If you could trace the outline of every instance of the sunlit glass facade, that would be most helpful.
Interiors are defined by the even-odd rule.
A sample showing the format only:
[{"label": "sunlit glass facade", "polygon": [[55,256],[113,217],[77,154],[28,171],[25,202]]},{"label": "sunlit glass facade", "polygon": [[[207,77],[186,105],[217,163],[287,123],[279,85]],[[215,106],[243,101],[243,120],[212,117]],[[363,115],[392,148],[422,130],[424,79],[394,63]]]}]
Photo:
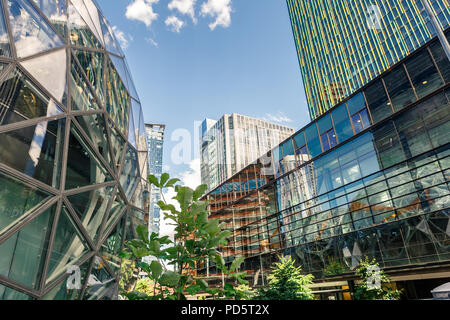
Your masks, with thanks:
[{"label": "sunlit glass facade", "polygon": [[0,255],[0,299],[115,299],[117,295],[120,267],[119,253],[126,238],[133,238],[134,226],[148,222],[147,150],[143,112],[123,53],[115,38],[111,27],[97,5],[91,0],[6,0],[0,2]]},{"label": "sunlit glass facade", "polygon": [[[244,255],[246,259],[242,268],[248,272],[250,282],[255,285],[264,285],[271,266],[279,254],[292,256],[305,272],[314,274],[317,281],[338,281],[352,278],[354,270],[364,256],[375,258],[381,266],[390,272],[394,269],[405,274],[412,270],[421,277],[434,278],[429,272],[438,270],[449,279],[450,249],[450,195],[449,190],[450,170],[450,65],[438,40],[434,39],[407,57],[314,121],[207,195],[211,217],[218,218],[232,233],[222,251],[226,261],[230,263],[235,256]],[[204,265],[198,268],[198,276],[212,275],[217,271],[211,261],[208,267]]]},{"label": "sunlit glass facade", "polygon": [[[350,95],[430,40],[437,35],[428,15],[422,4],[422,0],[358,0],[354,1],[342,0],[286,0],[288,8],[309,108],[311,119],[315,119]],[[450,8],[447,0],[428,0],[442,29],[447,29],[450,25]]]}]

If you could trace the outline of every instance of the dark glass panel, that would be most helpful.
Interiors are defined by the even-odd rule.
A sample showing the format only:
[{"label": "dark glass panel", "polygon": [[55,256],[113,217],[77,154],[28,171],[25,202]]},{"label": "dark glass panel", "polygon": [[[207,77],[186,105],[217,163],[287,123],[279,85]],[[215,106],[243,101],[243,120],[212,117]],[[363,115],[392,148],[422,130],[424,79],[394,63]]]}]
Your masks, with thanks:
[{"label": "dark glass panel", "polygon": [[319,129],[319,133],[321,134],[327,131],[332,128],[332,124],[331,115],[328,113],[317,121],[317,124]]},{"label": "dark glass panel", "polygon": [[352,126],[350,122],[346,106],[347,105],[343,104],[334,109],[331,113],[335,127],[337,136],[340,143],[341,143],[349,138],[353,136],[353,131]]},{"label": "dark glass panel", "polygon": [[421,109],[420,113],[422,116],[430,138],[432,142],[434,147],[438,147],[442,145],[447,144],[450,140],[450,104],[448,100],[444,94],[438,94],[426,101],[421,104],[417,108]]},{"label": "dark glass panel", "polygon": [[380,159],[382,165],[385,168],[405,160],[406,158],[404,154],[392,121],[389,121],[381,126],[374,130],[373,134],[376,146]]},{"label": "dark glass panel", "polygon": [[365,90],[365,94],[367,101],[374,123],[376,123],[392,114],[392,109],[388,98],[381,80],[377,80],[376,82],[371,85]]},{"label": "dark glass panel", "polygon": [[36,289],[39,288],[47,248],[50,237],[53,221],[54,219],[56,204],[51,207],[27,224],[19,231],[9,238],[4,242],[0,244],[0,274],[14,281],[16,281],[30,288]]},{"label": "dark glass panel", "polygon": [[321,139],[324,152],[325,151],[326,151],[330,149],[330,146],[328,138],[328,135],[329,134],[325,133],[321,135]]},{"label": "dark glass panel", "polygon": [[64,143],[65,125],[65,119],[60,120],[41,122],[33,126],[10,131],[0,134],[0,145],[9,147],[0,149],[0,161],[11,167],[47,184],[59,189],[60,174],[62,154],[62,147]]},{"label": "dark glass panel", "polygon": [[365,98],[364,100],[364,96],[361,91],[360,93],[357,94],[349,100],[347,102],[347,106],[350,114],[353,114],[366,107]]},{"label": "dark glass panel", "polygon": [[362,121],[359,113],[357,113],[352,116],[352,121],[355,132],[355,133],[359,133],[360,132],[364,129]]},{"label": "dark glass panel", "polygon": [[103,53],[88,51],[75,50],[74,53],[80,64],[90,83],[97,95],[97,96],[103,104],[105,100],[104,89],[104,74],[105,66],[104,68],[105,59]]},{"label": "dark glass panel", "polygon": [[50,117],[56,115],[61,114],[62,110],[51,100],[32,82],[17,68],[9,73],[0,85],[0,112],[1,116],[0,121],[0,125],[6,125],[34,118],[43,117]]},{"label": "dark glass panel", "polygon": [[0,284],[0,300],[32,300],[32,297],[28,295],[10,288]]},{"label": "dark glass panel", "polygon": [[306,143],[304,133],[303,131],[298,133],[293,137],[295,143],[295,147],[296,149],[304,146]]},{"label": "dark glass panel", "polygon": [[130,199],[140,179],[139,175],[138,160],[136,151],[132,147],[128,146],[126,154],[122,166],[122,170],[120,178],[120,182],[127,198]]},{"label": "dark glass panel", "polygon": [[382,79],[384,79],[387,90],[391,99],[394,110],[396,111],[400,110],[404,107],[416,101],[415,95],[408,78],[405,72],[403,65],[401,64],[386,74],[386,76]]},{"label": "dark glass panel", "polygon": [[123,209],[126,205],[125,201],[119,191],[118,191],[115,197],[114,201],[110,210],[109,216],[105,226],[104,230],[109,230],[110,226],[114,224],[119,216],[123,211]]},{"label": "dark glass panel", "polygon": [[85,241],[82,235],[73,221],[66,207],[63,205],[59,218],[49,263],[46,281],[46,285],[65,272],[69,266],[77,264],[80,259],[89,251],[89,247]]},{"label": "dark glass panel", "polygon": [[71,106],[72,110],[87,111],[100,109],[89,86],[88,87],[87,81],[84,76],[79,66],[72,56],[71,67],[71,72],[70,76],[71,82],[70,90],[71,100]]},{"label": "dark glass panel", "polygon": [[447,57],[439,41],[435,41],[430,47],[433,57],[443,77],[445,82],[448,83],[450,80],[450,62]]},{"label": "dark glass panel", "polygon": [[417,94],[420,99],[443,85],[443,82],[436,69],[427,50],[423,50],[407,60],[405,64],[414,86]]},{"label": "dark glass panel", "polygon": [[111,148],[112,154],[114,158],[115,169],[118,171],[120,168],[120,163],[125,145],[126,141],[125,140],[118,132],[110,120],[108,118],[108,123],[110,128]]},{"label": "dark glass panel", "polygon": [[112,180],[112,178],[96,157],[93,151],[91,151],[88,145],[84,140],[76,128],[72,126],[69,140],[66,182],[65,186],[66,190],[94,184],[97,184]]},{"label": "dark glass panel", "polygon": [[100,227],[107,212],[107,208],[115,186],[110,186],[102,189],[89,191],[79,194],[67,196],[74,210],[91,238],[96,242],[99,237]]},{"label": "dark glass panel", "polygon": [[288,140],[282,144],[283,156],[284,157],[294,155],[294,152],[293,141],[290,139]]},{"label": "dark glass panel", "polygon": [[17,225],[20,221],[22,217],[35,210],[36,206],[48,199],[50,195],[43,191],[42,191],[35,187],[25,185],[24,183],[12,177],[10,177],[0,172],[0,185],[2,186],[0,189],[0,234],[7,230],[12,226]]},{"label": "dark glass panel", "polygon": [[100,250],[103,260],[107,262],[111,269],[117,274],[120,270],[120,265],[121,259],[118,257],[122,249],[122,245],[124,240],[124,230],[126,219],[124,216],[117,224],[108,236],[101,246]]},{"label": "dark glass panel", "polygon": [[114,162],[111,158],[111,156],[107,134],[106,123],[102,114],[92,114],[94,115],[79,116],[75,118],[81,126],[84,130],[84,131],[91,140],[91,141],[98,151],[106,161],[113,169],[115,166]]},{"label": "dark glass panel", "polygon": [[313,158],[319,155],[322,151],[320,140],[318,133],[317,128],[315,123],[314,123],[307,128],[306,127],[305,133],[307,141],[308,147],[309,152],[312,158]]},{"label": "dark glass panel", "polygon": [[116,285],[115,279],[109,272],[106,268],[104,264],[103,260],[99,259],[96,261],[99,263],[95,263],[92,269],[90,277],[88,281],[88,285],[84,294],[83,300],[96,300],[101,297],[104,293]]}]

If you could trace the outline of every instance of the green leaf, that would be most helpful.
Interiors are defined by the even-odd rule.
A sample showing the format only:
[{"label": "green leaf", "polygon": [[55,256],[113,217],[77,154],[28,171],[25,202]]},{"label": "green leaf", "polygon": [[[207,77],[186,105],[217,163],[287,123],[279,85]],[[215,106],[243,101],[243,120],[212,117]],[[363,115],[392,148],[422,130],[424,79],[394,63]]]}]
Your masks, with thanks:
[{"label": "green leaf", "polygon": [[140,225],[136,227],[136,232],[140,239],[146,243],[150,242],[149,241],[149,236],[148,227],[144,225]]},{"label": "green leaf", "polygon": [[165,187],[165,183],[169,180],[170,177],[168,173],[163,173],[161,176],[160,182],[159,184],[161,188]]},{"label": "green leaf", "polygon": [[203,289],[204,290],[208,288],[208,284],[205,280],[201,279],[197,279],[196,282],[196,284],[200,286],[202,290]]},{"label": "green leaf", "polygon": [[149,175],[148,177],[148,181],[151,182],[149,183],[155,185],[156,187],[160,187],[160,185],[158,181],[158,178],[153,175]]},{"label": "green leaf", "polygon": [[177,178],[172,178],[174,179],[170,179],[165,186],[166,187],[173,187],[175,183],[180,182],[178,181],[182,181],[181,180]]},{"label": "green leaf", "polygon": [[136,258],[142,258],[150,255],[151,253],[148,249],[144,248],[134,248],[134,247],[132,248],[133,254],[134,254]]},{"label": "green leaf", "polygon": [[180,207],[182,211],[186,211],[188,207],[192,200],[193,192],[193,190],[191,188],[187,187],[181,187],[177,188],[177,195],[173,198],[177,200],[180,205]]},{"label": "green leaf", "polygon": [[201,289],[202,288],[198,285],[192,285],[187,287],[186,286],[185,291],[191,295],[194,295],[198,293]]},{"label": "green leaf", "polygon": [[244,261],[245,259],[246,258],[242,256],[238,256],[232,263],[230,269],[231,272],[235,272],[241,265]]},{"label": "green leaf", "polygon": [[206,184],[201,184],[203,185],[198,186],[193,193],[193,200],[195,201],[197,200],[204,194],[208,187]]},{"label": "green leaf", "polygon": [[153,260],[150,265],[150,267],[152,274],[154,278],[154,279],[158,279],[161,275],[163,270],[163,268],[159,261],[155,260]]},{"label": "green leaf", "polygon": [[171,271],[167,271],[163,273],[159,279],[160,284],[164,286],[173,287],[177,285],[180,278],[180,276],[178,273]]},{"label": "green leaf", "polygon": [[161,246],[159,241],[157,240],[152,240],[149,245],[149,249],[155,253],[158,254],[160,253],[160,250]]}]

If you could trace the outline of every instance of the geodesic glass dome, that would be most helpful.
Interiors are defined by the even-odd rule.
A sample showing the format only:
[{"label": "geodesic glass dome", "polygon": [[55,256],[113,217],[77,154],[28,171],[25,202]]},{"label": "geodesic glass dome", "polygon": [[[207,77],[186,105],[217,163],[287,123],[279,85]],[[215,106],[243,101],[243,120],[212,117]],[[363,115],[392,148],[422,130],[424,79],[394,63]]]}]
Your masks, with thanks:
[{"label": "geodesic glass dome", "polygon": [[133,237],[136,224],[148,223],[147,151],[143,113],[124,55],[105,17],[92,0],[2,0],[0,22],[0,299],[114,299],[117,295],[120,266],[119,254],[125,238]]}]

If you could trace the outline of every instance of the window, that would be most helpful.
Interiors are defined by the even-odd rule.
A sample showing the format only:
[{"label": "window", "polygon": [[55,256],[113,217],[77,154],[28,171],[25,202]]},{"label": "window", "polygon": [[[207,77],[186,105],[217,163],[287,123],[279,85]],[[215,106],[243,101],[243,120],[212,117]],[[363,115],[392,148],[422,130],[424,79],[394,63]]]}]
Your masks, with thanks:
[{"label": "window", "polygon": [[370,121],[367,109],[365,108],[351,116],[352,120],[353,126],[355,130],[355,134],[356,134],[369,127],[370,125]]},{"label": "window", "polygon": [[310,160],[309,159],[307,148],[306,145],[304,145],[296,150],[296,152],[299,164],[302,164]]},{"label": "window", "polygon": [[391,99],[394,110],[397,111],[417,100],[408,78],[405,72],[403,65],[399,65],[385,76],[384,79],[387,90]]},{"label": "window", "polygon": [[336,132],[337,138],[339,142],[342,142],[353,136],[353,132],[349,118],[348,112],[345,104],[341,104],[341,105],[335,108],[331,113],[333,120]]},{"label": "window", "polygon": [[427,50],[423,50],[409,59],[405,64],[414,86],[417,94],[420,99],[443,85],[442,80],[437,71]]},{"label": "window", "polygon": [[450,80],[450,63],[445,54],[441,45],[439,41],[435,41],[430,47],[433,57],[443,77],[445,82],[448,83]]},{"label": "window", "polygon": [[334,131],[334,129],[330,129],[330,130],[326,132],[321,135],[322,144],[324,151],[326,151],[332,148],[337,145],[336,135]]},{"label": "window", "polygon": [[374,123],[376,123],[383,119],[384,119],[393,113],[390,102],[386,93],[383,85],[381,81],[382,80],[378,80],[370,86],[365,90],[365,94],[367,101],[368,106],[370,110]]},{"label": "window", "polygon": [[311,155],[311,157],[315,157],[319,155],[322,151],[320,140],[318,133],[316,124],[314,123],[307,128],[306,127],[305,133],[308,145],[308,148]]}]

